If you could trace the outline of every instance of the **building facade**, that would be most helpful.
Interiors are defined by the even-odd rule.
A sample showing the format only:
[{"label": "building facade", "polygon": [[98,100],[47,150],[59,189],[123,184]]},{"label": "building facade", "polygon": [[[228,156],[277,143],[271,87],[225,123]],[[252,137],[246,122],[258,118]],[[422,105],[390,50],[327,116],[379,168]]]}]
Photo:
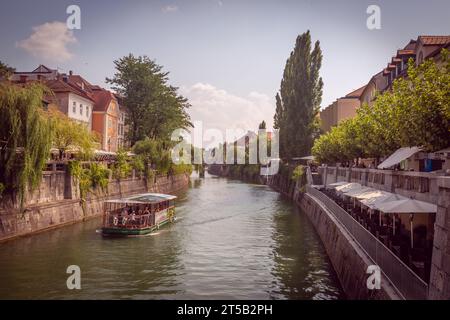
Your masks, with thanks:
[{"label": "building facade", "polygon": [[360,97],[365,87],[362,87],[338,99],[326,108],[320,112],[321,128],[322,132],[327,132],[331,130],[332,127],[337,125],[344,120],[354,117],[357,109],[360,105]]},{"label": "building facade", "polygon": [[101,141],[100,141],[102,150],[110,152],[117,152],[118,148],[118,127],[120,112],[118,102],[114,94],[107,90],[94,85],[92,88],[95,102],[93,114],[92,129],[95,132],[100,136]]},{"label": "building facade", "polygon": [[450,45],[450,36],[429,36],[423,35],[414,40],[410,40],[408,44],[402,49],[397,50],[396,55],[391,58],[391,60],[384,69],[372,77],[361,95],[361,104],[366,103],[371,106],[376,97],[377,94],[392,88],[393,81],[400,77],[407,77],[407,72],[408,62],[411,58],[417,66],[418,65],[427,59],[433,59],[439,64],[441,60],[441,50],[444,48],[449,49]]},{"label": "building facade", "polygon": [[130,147],[130,145],[128,141],[128,134],[129,128],[128,121],[127,116],[128,118],[128,110],[125,105],[123,99],[119,95],[115,95],[119,105],[118,131],[118,148],[126,148]]},{"label": "building facade", "polygon": [[92,123],[92,113],[94,106],[94,100],[86,93],[73,86],[63,76],[63,79],[51,80],[43,82],[54,92],[54,100],[60,111],[68,116],[69,118],[81,123],[85,124],[87,128],[91,129]]},{"label": "building facade", "polygon": [[128,125],[126,124],[127,110],[124,105],[120,105],[118,97],[111,92],[96,85],[93,85],[81,76],[69,71],[70,74],[60,73],[55,69],[49,68],[40,64],[37,68],[30,72],[15,72],[11,77],[11,81],[21,84],[35,81],[39,81],[46,85],[54,94],[50,97],[46,97],[45,105],[56,105],[59,110],[75,121],[86,124],[87,127],[98,135],[100,139],[100,149],[111,152],[115,152],[121,147],[128,147],[127,139]]}]

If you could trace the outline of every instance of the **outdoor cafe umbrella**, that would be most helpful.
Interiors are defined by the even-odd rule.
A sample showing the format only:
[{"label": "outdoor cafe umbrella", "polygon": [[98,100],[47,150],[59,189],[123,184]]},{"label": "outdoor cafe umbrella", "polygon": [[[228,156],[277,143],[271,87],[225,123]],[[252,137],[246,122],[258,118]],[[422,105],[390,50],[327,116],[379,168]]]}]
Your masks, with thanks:
[{"label": "outdoor cafe umbrella", "polygon": [[335,187],[336,191],[340,193],[348,192],[353,189],[359,189],[363,186],[361,184],[357,183],[346,183],[346,184],[339,186]]},{"label": "outdoor cafe umbrella", "polygon": [[364,196],[364,198],[358,198],[362,204],[370,208],[370,209],[374,209],[380,205],[385,202],[390,202],[400,200],[405,200],[409,198],[396,194],[383,191],[377,191],[379,192],[374,192],[370,197],[370,194],[361,195],[361,197]]},{"label": "outdoor cafe umbrella", "polygon": [[411,248],[413,248],[413,214],[420,213],[437,213],[437,206],[433,204],[413,199],[406,199],[399,200],[393,201],[383,202],[376,205],[377,209],[385,213],[411,213],[410,218]]},{"label": "outdoor cafe umbrella", "polygon": [[347,196],[354,198],[356,198],[370,192],[373,192],[374,190],[373,188],[365,187],[361,186],[361,188],[357,188],[349,190],[348,192],[344,192],[344,195]]},{"label": "outdoor cafe umbrella", "polygon": [[[361,203],[369,208],[369,214],[371,218],[372,212],[375,208],[382,203],[387,202],[399,200],[402,200],[409,199],[405,197],[397,194],[391,193],[384,191],[378,190],[370,194],[370,192],[360,196],[365,198],[361,199],[360,200]],[[393,220],[393,233],[395,236],[395,217]],[[379,225],[381,225],[381,211],[379,214]]]},{"label": "outdoor cafe umbrella", "polygon": [[349,183],[346,181],[340,181],[338,182],[337,182],[329,184],[326,185],[326,188],[330,189],[340,186],[347,184]]},{"label": "outdoor cafe umbrella", "polygon": [[375,189],[368,187],[361,186],[361,188],[357,188],[349,190],[349,191],[344,193],[344,196],[347,196],[353,198],[353,202],[355,208],[356,205],[356,198],[359,196],[361,196],[367,193],[370,193],[374,191]]}]

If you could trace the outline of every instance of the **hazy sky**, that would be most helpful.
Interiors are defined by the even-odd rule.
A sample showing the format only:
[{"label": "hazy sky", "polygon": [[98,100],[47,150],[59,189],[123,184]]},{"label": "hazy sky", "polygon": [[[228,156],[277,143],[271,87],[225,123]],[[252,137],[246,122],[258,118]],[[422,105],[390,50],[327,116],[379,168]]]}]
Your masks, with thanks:
[{"label": "hazy sky", "polygon": [[[320,40],[324,56],[321,74],[324,81],[323,108],[334,100],[367,83],[371,76],[383,68],[398,49],[420,34],[450,34],[450,0],[406,1],[299,1],[214,0],[152,1],[99,1],[2,0],[0,4],[0,59],[19,70],[30,71],[40,63],[64,72],[71,70],[84,76],[89,82],[105,86],[104,79],[114,73],[113,60],[131,52],[137,55],[147,55],[169,71],[171,84],[180,87],[180,92],[189,98],[193,106],[190,111],[193,120],[203,120],[206,127],[224,128],[237,126],[254,130],[260,121],[265,120],[271,125],[274,111],[274,96],[279,87],[284,66],[298,34],[310,29],[314,41]],[[75,3],[81,7],[81,30],[67,31],[63,24],[67,20],[66,7]],[[370,30],[366,27],[367,7],[373,3],[381,7],[381,30]]]}]

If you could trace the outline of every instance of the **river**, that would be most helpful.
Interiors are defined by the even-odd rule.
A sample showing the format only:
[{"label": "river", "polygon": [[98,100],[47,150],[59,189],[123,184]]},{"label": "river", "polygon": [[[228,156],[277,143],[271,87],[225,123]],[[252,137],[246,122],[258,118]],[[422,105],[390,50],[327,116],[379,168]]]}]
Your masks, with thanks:
[{"label": "river", "polygon": [[[110,239],[103,238],[97,231],[101,223],[100,218],[10,241],[0,244],[0,299],[344,299],[344,295],[320,239],[305,214],[268,187],[249,184],[207,175],[205,179],[191,178],[191,188],[179,195],[177,203],[177,222],[146,237]],[[81,270],[81,290],[67,290],[66,282],[68,275],[65,271],[69,265],[78,265]]]}]

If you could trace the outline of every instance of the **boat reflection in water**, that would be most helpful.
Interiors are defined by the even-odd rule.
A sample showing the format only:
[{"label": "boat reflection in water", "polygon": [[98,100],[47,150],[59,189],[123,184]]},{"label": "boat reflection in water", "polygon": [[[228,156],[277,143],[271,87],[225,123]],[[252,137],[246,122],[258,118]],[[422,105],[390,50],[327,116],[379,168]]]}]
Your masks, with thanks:
[{"label": "boat reflection in water", "polygon": [[104,201],[104,213],[103,220],[102,235],[107,236],[132,236],[148,234],[169,222],[173,222],[175,218],[175,210],[174,201],[177,196],[155,193],[149,193],[132,196],[133,197]]}]

